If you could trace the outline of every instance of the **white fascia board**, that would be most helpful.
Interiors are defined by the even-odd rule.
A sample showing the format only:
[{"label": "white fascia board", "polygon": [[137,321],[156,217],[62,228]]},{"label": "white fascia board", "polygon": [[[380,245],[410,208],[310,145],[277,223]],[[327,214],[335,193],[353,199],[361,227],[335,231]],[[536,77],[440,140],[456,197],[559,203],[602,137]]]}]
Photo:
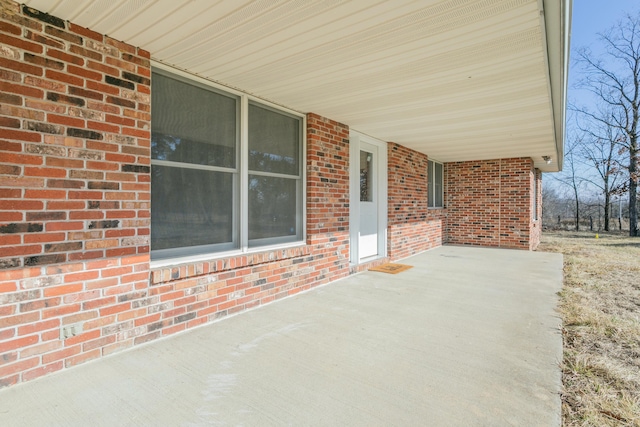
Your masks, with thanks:
[{"label": "white fascia board", "polygon": [[544,29],[545,44],[549,74],[550,98],[552,103],[556,151],[554,160],[558,171],[562,170],[563,165],[567,96],[570,43],[572,6],[574,0],[539,0],[542,21]]}]

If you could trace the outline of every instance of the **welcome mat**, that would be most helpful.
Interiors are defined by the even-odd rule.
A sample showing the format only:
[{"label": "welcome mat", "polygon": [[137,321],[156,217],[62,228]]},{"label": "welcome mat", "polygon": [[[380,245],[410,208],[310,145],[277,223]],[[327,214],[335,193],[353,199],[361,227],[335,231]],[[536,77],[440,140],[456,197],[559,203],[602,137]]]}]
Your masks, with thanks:
[{"label": "welcome mat", "polygon": [[370,270],[368,271],[384,272],[382,273],[396,274],[409,269],[413,267],[413,266],[401,264],[391,263],[387,263],[376,267],[368,269]]}]

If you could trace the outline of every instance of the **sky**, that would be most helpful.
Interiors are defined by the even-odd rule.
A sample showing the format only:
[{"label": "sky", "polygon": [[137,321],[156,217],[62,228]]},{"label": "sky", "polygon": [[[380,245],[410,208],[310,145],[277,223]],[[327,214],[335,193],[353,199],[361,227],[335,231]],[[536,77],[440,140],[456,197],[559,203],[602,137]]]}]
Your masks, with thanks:
[{"label": "sky", "polygon": [[572,39],[572,47],[577,47],[583,45],[587,45],[596,40],[596,32],[602,32],[614,24],[628,12],[632,14],[640,10],[640,0],[573,0]]},{"label": "sky", "polygon": [[602,33],[614,25],[628,13],[634,15],[640,12],[640,0],[573,0],[573,8],[571,38],[571,57],[568,92],[569,102],[582,99],[581,91],[574,87],[577,79],[577,68],[575,65],[575,52],[577,48],[593,46],[597,45],[598,39],[597,33]]},{"label": "sky", "polygon": [[[579,76],[578,69],[575,62],[577,48],[589,47],[597,51],[598,41],[598,33],[602,33],[614,25],[628,14],[635,15],[640,12],[640,0],[573,0],[573,7],[571,37],[571,54],[568,88],[568,103],[583,106],[589,106],[590,96],[587,91],[576,88],[576,82]],[[546,183],[560,186],[554,179],[554,174],[543,174]],[[565,145],[571,136],[571,130],[572,123],[567,123],[567,130]],[[568,164],[565,162],[565,172]],[[569,112],[568,117],[572,116]]]}]

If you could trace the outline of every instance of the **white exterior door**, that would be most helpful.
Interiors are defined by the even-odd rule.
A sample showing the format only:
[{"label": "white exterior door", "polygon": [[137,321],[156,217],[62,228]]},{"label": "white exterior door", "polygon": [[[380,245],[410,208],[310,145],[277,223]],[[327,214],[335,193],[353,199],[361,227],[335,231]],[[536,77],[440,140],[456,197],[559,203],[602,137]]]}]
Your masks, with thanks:
[{"label": "white exterior door", "polygon": [[351,187],[350,198],[351,263],[356,264],[369,259],[386,256],[387,199],[387,145],[383,142],[351,130],[350,139],[350,183]]}]

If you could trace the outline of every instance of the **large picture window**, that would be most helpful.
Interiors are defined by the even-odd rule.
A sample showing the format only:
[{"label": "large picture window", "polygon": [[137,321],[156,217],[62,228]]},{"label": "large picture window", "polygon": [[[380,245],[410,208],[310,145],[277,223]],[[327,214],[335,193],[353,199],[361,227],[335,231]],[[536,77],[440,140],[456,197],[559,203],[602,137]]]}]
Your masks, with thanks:
[{"label": "large picture window", "polygon": [[427,172],[428,180],[428,208],[443,208],[443,195],[444,191],[443,178],[443,164],[430,160],[429,159]]},{"label": "large picture window", "polygon": [[152,77],[151,188],[151,254],[153,260],[192,255],[231,251],[302,240],[302,184],[303,121],[301,117],[195,81],[160,70],[154,70]]}]

